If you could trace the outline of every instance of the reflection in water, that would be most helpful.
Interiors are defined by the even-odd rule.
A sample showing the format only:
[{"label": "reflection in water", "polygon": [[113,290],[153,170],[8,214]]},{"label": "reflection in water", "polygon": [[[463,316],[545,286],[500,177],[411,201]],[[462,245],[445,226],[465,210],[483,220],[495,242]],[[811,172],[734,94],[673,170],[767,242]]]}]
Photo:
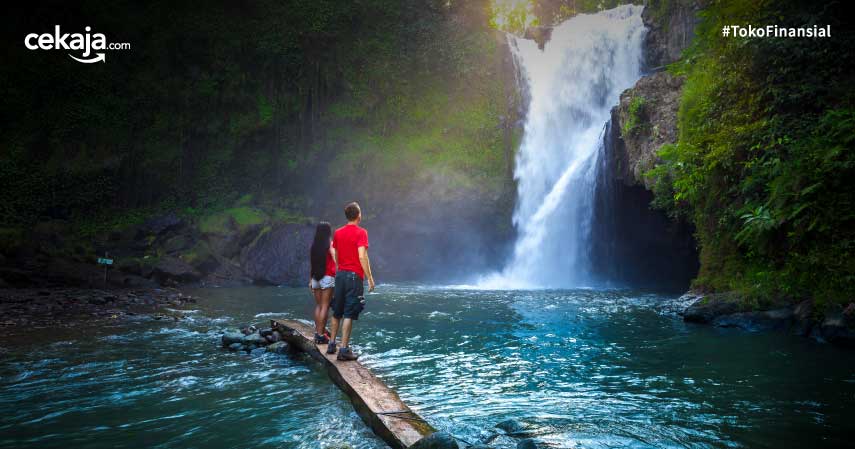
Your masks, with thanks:
[{"label": "reflection in water", "polygon": [[[555,447],[838,447],[850,441],[855,389],[855,361],[849,352],[800,338],[777,334],[759,335],[685,324],[656,308],[662,296],[626,291],[482,291],[387,285],[368,297],[367,313],[360,319],[355,336],[365,363],[432,424],[470,441],[492,439],[495,447],[515,447],[516,439],[496,435],[495,423],[514,417],[540,440]],[[346,397],[334,387],[318,364],[299,356],[247,356],[220,350],[217,338],[223,329],[278,316],[295,318],[310,317],[311,300],[306,289],[245,288],[192,291],[203,299],[188,320],[177,323],[142,321],[104,328],[40,334],[13,346],[3,343],[0,389],[0,447],[284,447],[317,448],[345,441],[358,448],[384,447],[359,420]]]}]

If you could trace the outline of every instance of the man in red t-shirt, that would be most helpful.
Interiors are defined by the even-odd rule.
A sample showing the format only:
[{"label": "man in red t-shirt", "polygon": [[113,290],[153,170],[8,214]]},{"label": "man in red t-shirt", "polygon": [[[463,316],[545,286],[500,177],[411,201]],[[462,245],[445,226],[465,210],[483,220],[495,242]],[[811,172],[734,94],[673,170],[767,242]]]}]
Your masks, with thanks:
[{"label": "man in red t-shirt", "polygon": [[338,351],[337,360],[346,361],[355,360],[359,357],[350,350],[349,343],[353,320],[357,320],[359,314],[364,308],[363,282],[367,278],[370,293],[374,290],[375,284],[371,270],[367,250],[369,245],[367,231],[359,226],[362,216],[360,206],[354,201],[345,207],[345,213],[348,223],[335,231],[332,244],[338,268],[336,274],[334,295],[332,303],[333,316],[330,340],[326,352],[328,354],[336,354],[336,336],[341,327],[341,347]]}]

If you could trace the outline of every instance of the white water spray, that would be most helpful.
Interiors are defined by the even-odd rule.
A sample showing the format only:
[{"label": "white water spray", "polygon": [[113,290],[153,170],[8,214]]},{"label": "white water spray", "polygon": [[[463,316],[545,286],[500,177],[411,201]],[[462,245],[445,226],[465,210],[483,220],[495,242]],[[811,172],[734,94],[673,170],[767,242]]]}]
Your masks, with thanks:
[{"label": "white water spray", "polygon": [[645,30],[641,17],[642,6],[627,5],[590,15],[579,15],[554,28],[551,38],[542,52],[533,41],[509,37],[515,60],[524,78],[530,100],[524,128],[524,137],[516,159],[515,179],[518,183],[517,208],[512,219],[519,233],[512,258],[503,271],[483,279],[479,284],[484,288],[535,288],[588,286],[592,283],[590,253],[597,157],[602,151],[602,133],[612,107],[618,103],[620,93],[633,85],[640,76],[642,57],[641,48]]}]

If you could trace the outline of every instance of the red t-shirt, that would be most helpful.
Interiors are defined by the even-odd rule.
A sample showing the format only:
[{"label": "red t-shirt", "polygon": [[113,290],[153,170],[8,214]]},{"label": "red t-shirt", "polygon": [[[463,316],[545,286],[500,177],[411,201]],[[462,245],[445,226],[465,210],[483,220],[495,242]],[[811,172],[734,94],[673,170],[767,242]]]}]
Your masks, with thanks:
[{"label": "red t-shirt", "polygon": [[329,251],[327,252],[326,263],[325,276],[335,277],[336,271],[336,265],[331,253]]},{"label": "red t-shirt", "polygon": [[339,271],[350,271],[355,273],[359,276],[364,279],[364,273],[358,255],[358,247],[369,247],[367,230],[356,225],[350,224],[341,227],[334,232],[332,247],[336,250]]}]

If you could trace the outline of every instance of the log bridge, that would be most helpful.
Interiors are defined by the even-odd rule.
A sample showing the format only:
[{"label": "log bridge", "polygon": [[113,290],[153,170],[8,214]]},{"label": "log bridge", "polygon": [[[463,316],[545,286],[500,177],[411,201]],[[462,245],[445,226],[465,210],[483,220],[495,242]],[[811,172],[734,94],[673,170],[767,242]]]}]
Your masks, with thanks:
[{"label": "log bridge", "polygon": [[434,433],[435,429],[409,408],[394,391],[357,361],[336,361],[336,355],[326,355],[327,345],[318,345],[314,343],[314,329],[308,325],[295,320],[271,320],[271,327],[279,332],[284,340],[293,348],[303,351],[324,365],[331,380],[348,395],[356,411],[365,423],[393,449],[406,449],[425,437]]}]

